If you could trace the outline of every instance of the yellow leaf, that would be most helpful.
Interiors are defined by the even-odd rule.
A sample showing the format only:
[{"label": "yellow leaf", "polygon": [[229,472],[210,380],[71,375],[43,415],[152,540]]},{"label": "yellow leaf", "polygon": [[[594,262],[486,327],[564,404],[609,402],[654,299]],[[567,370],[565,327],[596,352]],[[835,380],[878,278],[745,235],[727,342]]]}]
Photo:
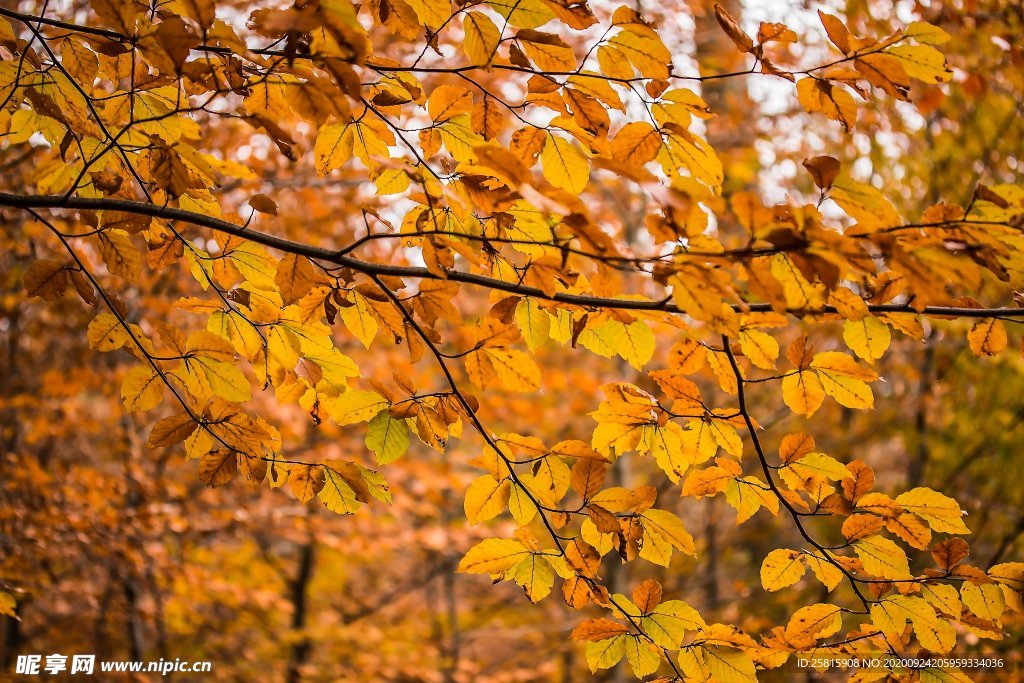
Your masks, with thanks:
[{"label": "yellow leaf", "polygon": [[826,587],[828,591],[832,591],[842,582],[843,574],[841,570],[831,562],[816,555],[810,554],[804,554],[804,560],[820,582]]},{"label": "yellow leaf", "polygon": [[630,24],[628,27],[609,40],[608,44],[621,51],[645,78],[667,79],[669,74],[669,66],[672,55],[654,30],[638,24]]},{"label": "yellow leaf", "polygon": [[952,78],[952,72],[941,52],[928,45],[918,45],[914,46],[902,44],[888,49],[887,53],[896,57],[908,75],[923,82],[934,84],[946,82]]},{"label": "yellow leaf", "polygon": [[774,514],[778,512],[778,498],[768,489],[767,484],[756,477],[735,477],[729,481],[726,488],[726,501],[737,510],[737,525],[744,523],[760,509],[764,507]]},{"label": "yellow leaf", "polygon": [[530,601],[535,603],[547,596],[550,592],[555,576],[554,568],[546,558],[538,554],[529,554],[518,563],[513,571],[512,580],[523,588]]},{"label": "yellow leaf", "polygon": [[924,647],[933,652],[942,653],[950,651],[955,644],[956,634],[951,625],[944,619],[937,617],[934,611],[927,601],[919,597],[902,595],[893,595],[883,599],[871,607],[870,611],[873,624],[890,640],[897,640],[902,636],[907,620],[911,621],[918,639]]},{"label": "yellow leaf", "polygon": [[406,191],[411,183],[409,176],[405,169],[401,168],[383,170],[374,180],[378,195],[387,195],[400,194]]},{"label": "yellow leaf", "polygon": [[553,185],[570,193],[578,195],[586,188],[589,179],[590,169],[589,161],[577,142],[568,140],[562,137],[548,133],[541,156],[543,176]]},{"label": "yellow leaf", "polygon": [[413,10],[420,22],[429,29],[436,30],[446,22],[451,16],[451,6],[449,0],[405,0]]},{"label": "yellow leaf", "polygon": [[299,356],[299,340],[287,329],[281,325],[272,325],[266,330],[267,348],[267,354],[284,370],[293,370],[298,362]]},{"label": "yellow leaf", "polygon": [[618,337],[618,342],[616,350],[619,356],[628,362],[634,368],[640,371],[651,358],[655,349],[655,335],[647,324],[639,320],[624,326],[624,333]]},{"label": "yellow leaf", "polygon": [[530,550],[518,540],[491,538],[482,541],[469,550],[459,563],[457,571],[461,573],[480,574],[500,574],[519,564],[525,556],[530,554]]},{"label": "yellow leaf", "polygon": [[662,660],[653,646],[644,639],[634,637],[626,640],[626,658],[636,678],[642,679],[656,671]]},{"label": "yellow leaf", "polygon": [[634,76],[634,71],[632,66],[623,52],[619,49],[610,45],[601,45],[597,50],[597,55],[599,66],[601,73],[611,78],[627,80]]},{"label": "yellow leaf", "polygon": [[704,648],[706,654],[705,661],[714,681],[721,683],[756,683],[756,667],[750,656],[743,651],[722,647],[708,647]]},{"label": "yellow leaf", "polygon": [[525,297],[519,301],[516,308],[515,317],[517,324],[530,351],[534,352],[549,339],[551,326],[551,316],[538,305],[536,299]]},{"label": "yellow leaf", "polygon": [[[661,541],[691,556],[696,556],[696,551],[693,539],[680,518],[674,514],[665,510],[655,509],[650,509],[643,512],[640,516],[640,522],[644,530],[645,537],[644,548],[651,541]],[[640,556],[644,556],[642,547]]]},{"label": "yellow leaf", "polygon": [[207,329],[211,332],[228,340],[239,354],[249,360],[253,359],[257,353],[263,350],[264,343],[257,328],[242,315],[235,311],[224,312],[219,310],[212,313],[208,321]]},{"label": "yellow leaf", "polygon": [[822,476],[836,481],[853,476],[844,464],[826,454],[814,452],[785,465],[803,478],[814,476]]},{"label": "yellow leaf", "polygon": [[780,349],[777,341],[770,335],[762,331],[753,329],[743,329],[738,337],[742,353],[757,367],[770,370],[775,368],[775,362],[779,355]]},{"label": "yellow leaf", "polygon": [[365,120],[360,122],[340,123],[328,125],[320,129],[314,145],[315,168],[323,175],[345,164],[352,156],[356,156],[366,167],[372,169],[378,165],[374,158],[389,158],[389,146],[394,143],[393,134],[383,125]]},{"label": "yellow leaf", "polygon": [[707,361],[718,380],[720,388],[725,392],[734,395],[738,392],[738,380],[727,355],[723,352],[717,350],[707,349]]},{"label": "yellow leaf", "polygon": [[621,336],[624,332],[625,327],[622,323],[613,320],[599,326],[589,325],[578,335],[578,343],[585,348],[603,357],[610,358],[617,354],[617,350],[621,343]]},{"label": "yellow leaf", "polygon": [[509,484],[507,478],[497,482],[491,475],[483,475],[474,480],[467,490],[464,503],[464,509],[468,520],[472,525],[492,518],[502,513],[509,501]]},{"label": "yellow leaf", "polygon": [[329,467],[323,467],[324,483],[317,495],[329,510],[338,514],[354,514],[358,509],[360,505],[355,491],[346,479],[337,471]]},{"label": "yellow leaf", "polygon": [[816,353],[811,362],[811,368],[821,373],[826,373],[833,376],[854,379],[866,382],[875,381],[879,376],[871,369],[860,365],[850,356],[841,352],[829,352]]},{"label": "yellow leaf", "polygon": [[906,624],[908,616],[901,604],[902,596],[890,596],[871,606],[870,611],[873,625],[889,638],[896,638],[901,635]]},{"label": "yellow leaf", "polygon": [[971,350],[978,357],[993,356],[1001,352],[1007,346],[1007,333],[1001,320],[989,318],[976,322],[968,334],[968,339]]},{"label": "yellow leaf", "polygon": [[570,45],[555,34],[541,32],[528,29],[524,29],[517,32],[516,39],[532,62],[541,70],[553,72],[568,72],[576,69],[576,58]]},{"label": "yellow leaf", "polygon": [[897,496],[895,502],[907,511],[924,519],[933,530],[943,533],[958,534],[969,534],[969,530],[963,521],[964,513],[957,502],[951,498],[926,487],[918,487]]},{"label": "yellow leaf", "polygon": [[816,355],[810,366],[817,371],[823,390],[844,407],[855,409],[873,409],[874,401],[872,392],[866,381],[872,381],[878,377],[874,372],[861,367],[850,357],[838,352],[823,352]]},{"label": "yellow leaf", "polygon": [[128,280],[134,281],[138,279],[140,272],[142,259],[138,249],[126,231],[118,229],[109,229],[99,233],[99,251],[109,271]]},{"label": "yellow leaf", "polygon": [[491,19],[485,13],[474,11],[465,12],[463,19],[464,38],[462,48],[473,64],[480,66],[488,64],[495,54],[500,38],[500,32]]},{"label": "yellow leaf", "polygon": [[763,560],[760,571],[761,583],[765,590],[773,592],[792,585],[801,579],[806,570],[802,554],[797,551],[786,549],[777,549],[770,552]]},{"label": "yellow leaf", "polygon": [[910,23],[904,31],[904,35],[917,41],[918,43],[932,45],[948,42],[952,38],[946,31],[939,27],[923,21],[916,21]]},{"label": "yellow leaf", "polygon": [[853,547],[857,555],[862,561],[865,571],[874,576],[886,579],[897,580],[904,580],[912,578],[906,554],[892,541],[880,536],[871,536],[853,543]]},{"label": "yellow leaf", "polygon": [[377,320],[372,313],[365,297],[357,291],[351,291],[348,298],[352,305],[340,309],[340,316],[350,332],[368,349],[377,333],[379,326]]},{"label": "yellow leaf", "polygon": [[340,426],[367,421],[381,411],[390,407],[389,401],[375,392],[350,389],[327,403],[327,408],[333,420]]},{"label": "yellow leaf", "polygon": [[670,125],[668,135],[658,155],[658,159],[666,173],[671,176],[682,176],[684,169],[690,177],[708,186],[716,193],[720,191],[724,176],[723,166],[715,151],[707,141],[675,125]]},{"label": "yellow leaf", "polygon": [[148,365],[134,366],[124,378],[121,389],[121,395],[128,412],[147,411],[159,405],[163,396],[164,383],[157,373]]},{"label": "yellow leaf", "polygon": [[843,338],[848,347],[855,352],[857,356],[869,362],[873,362],[881,358],[889,346],[891,339],[890,329],[886,324],[874,316],[869,315],[857,321],[848,320],[844,323],[843,332]]},{"label": "yellow leaf", "polygon": [[796,413],[807,416],[811,416],[817,411],[824,399],[824,390],[818,377],[815,373],[807,371],[799,371],[786,375],[782,382],[782,393],[785,404]]},{"label": "yellow leaf", "polygon": [[488,348],[479,352],[489,359],[493,367],[498,382],[502,387],[511,391],[531,392],[540,388],[541,382],[541,372],[533,359],[525,352],[519,350],[502,348]]},{"label": "yellow leaf", "polygon": [[678,648],[683,640],[687,630],[694,631],[705,629],[707,625],[698,612],[686,603],[680,600],[670,600],[659,603],[647,616],[640,618],[640,627],[652,640],[657,646],[673,649]]},{"label": "yellow leaf", "polygon": [[249,383],[241,369],[230,362],[215,360],[207,356],[197,355],[188,365],[196,365],[200,367],[212,394],[233,402],[248,401],[251,397],[251,389]]},{"label": "yellow leaf", "polygon": [[487,4],[512,25],[519,28],[534,29],[546,23],[555,17],[554,13],[544,0],[487,0]]},{"label": "yellow leaf", "polygon": [[288,481],[289,487],[298,500],[304,503],[309,501],[321,491],[325,485],[324,467],[317,465],[294,464],[291,468],[288,475]]},{"label": "yellow leaf", "polygon": [[636,121],[627,124],[620,129],[612,141],[611,146],[612,157],[616,160],[630,165],[639,167],[655,159],[662,144],[661,133],[652,127],[649,123],[642,121]]},{"label": "yellow leaf", "polygon": [[483,138],[471,128],[471,114],[458,114],[440,125],[437,129],[446,148],[455,160],[461,162],[470,162],[474,157],[474,148],[484,142]]},{"label": "yellow leaf", "polygon": [[903,219],[889,200],[877,189],[870,185],[854,181],[846,176],[842,176],[834,182],[829,196],[852,218],[857,222],[858,227],[871,232],[902,225]]},{"label": "yellow leaf", "polygon": [[794,613],[785,629],[786,637],[795,644],[802,642],[809,644],[813,640],[830,637],[839,631],[842,626],[841,610],[839,606],[830,604],[819,603],[801,608]]},{"label": "yellow leaf", "polygon": [[797,82],[797,94],[799,103],[809,113],[820,112],[829,118],[840,122],[848,133],[856,123],[857,115],[857,106],[852,96],[845,88],[834,85],[826,81],[808,77]]},{"label": "yellow leaf", "polygon": [[963,603],[972,613],[982,619],[998,623],[1005,607],[1005,603],[1002,590],[998,585],[994,584],[977,585],[970,582],[964,582],[961,588],[961,595]]},{"label": "yellow leaf", "polygon": [[779,253],[772,257],[770,269],[772,276],[782,285],[786,306],[792,309],[819,308],[825,301],[823,285],[810,283],[787,255]]},{"label": "yellow leaf", "polygon": [[537,507],[530,499],[525,488],[517,484],[513,484],[509,492],[508,503],[509,510],[513,517],[520,526],[525,526],[533,520],[538,512]]},{"label": "yellow leaf", "polygon": [[566,80],[566,84],[578,91],[586,94],[604,103],[610,108],[625,112],[625,107],[618,92],[613,86],[613,82],[594,72],[584,70],[578,74],[572,75]]},{"label": "yellow leaf", "polygon": [[962,610],[961,600],[956,588],[947,584],[926,584],[922,586],[922,595],[925,600],[935,608],[943,613],[951,616],[960,615]]},{"label": "yellow leaf", "polygon": [[389,410],[383,410],[369,421],[367,435],[365,441],[366,447],[375,452],[378,465],[382,465],[392,463],[406,453],[410,443],[410,435],[407,420],[395,418]]},{"label": "yellow leaf", "polygon": [[434,89],[427,101],[428,114],[435,123],[442,123],[461,114],[467,114],[471,112],[473,104],[472,92],[467,88],[461,86],[444,84]]},{"label": "yellow leaf", "polygon": [[592,672],[602,669],[610,668],[619,662],[625,654],[627,641],[631,639],[628,635],[619,635],[611,638],[595,642],[588,642],[585,651],[586,660]]},{"label": "yellow leaf", "polygon": [[14,619],[18,619],[16,611],[16,599],[9,593],[4,591],[0,591],[0,615],[7,616]]},{"label": "yellow leaf", "polygon": [[87,330],[87,336],[91,348],[100,351],[111,351],[121,348],[129,339],[129,335],[115,315],[108,313],[100,313],[90,323]]},{"label": "yellow leaf", "polygon": [[317,171],[325,175],[331,171],[344,165],[352,157],[355,126],[348,123],[338,123],[321,127],[314,144],[314,158]]},{"label": "yellow leaf", "polygon": [[846,287],[840,287],[830,292],[828,302],[836,307],[838,313],[844,317],[851,321],[859,321],[869,314],[867,304],[862,297],[856,294]]}]

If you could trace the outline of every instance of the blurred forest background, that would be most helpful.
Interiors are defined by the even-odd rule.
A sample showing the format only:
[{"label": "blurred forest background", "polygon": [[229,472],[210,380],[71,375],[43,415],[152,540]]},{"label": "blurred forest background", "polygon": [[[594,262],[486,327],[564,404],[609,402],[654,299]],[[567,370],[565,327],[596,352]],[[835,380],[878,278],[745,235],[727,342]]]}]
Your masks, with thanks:
[{"label": "blurred forest background", "polygon": [[[0,587],[18,585],[20,621],[0,616],[0,677],[7,675],[18,652],[92,652],[100,658],[210,660],[215,668],[202,681],[579,682],[592,680],[579,644],[565,637],[580,618],[557,597],[533,606],[516,586],[453,573],[463,552],[483,535],[508,535],[514,529],[472,529],[461,511],[476,440],[454,441],[443,458],[419,443],[387,472],[395,502],[343,517],[265,489],[250,490],[242,478],[214,491],[201,484],[178,448],[149,450],[141,417],[125,414],[116,390],[130,357],[91,353],[81,333],[93,314],[70,297],[46,306],[27,306],[21,275],[35,257],[27,244],[0,251]],[[726,192],[758,188],[769,202],[781,199],[779,187],[799,187],[811,198],[817,193],[799,162],[810,156],[830,153],[861,174],[876,177],[899,208],[918,210],[943,198],[962,203],[977,181],[997,183],[1019,178],[1024,136],[1020,106],[1024,96],[1024,13],[1017,2],[979,0],[927,3],[856,0],[830,6],[862,34],[883,34],[893,25],[923,18],[954,36],[944,49],[956,73],[950,85],[911,95],[918,108],[890,102],[864,110],[854,133],[810,121],[787,89],[777,90],[769,77],[709,81],[701,91],[718,116],[709,122],[708,135],[726,165]],[[952,495],[970,512],[973,563],[984,567],[1024,552],[1024,488],[1018,484],[1024,430],[1024,362],[1017,352],[977,361],[966,347],[967,321],[926,326],[929,345],[898,335],[879,366],[876,411],[853,412],[829,401],[812,428],[782,405],[778,392],[752,393],[772,449],[784,433],[809,428],[823,450],[844,461],[860,457],[876,469],[881,491],[925,485]],[[793,595],[762,592],[757,576],[761,558],[796,532],[760,515],[740,528],[725,500],[679,500],[676,510],[696,537],[701,563],[678,553],[666,572],[648,563],[624,568],[611,552],[602,571],[614,593],[651,576],[706,615],[752,631],[786,618]],[[484,407],[483,418],[497,429],[544,423],[551,440],[588,437],[600,386],[609,380],[651,383],[625,364],[576,354],[572,373],[560,372],[566,356],[540,349],[536,358],[545,374],[545,391]],[[307,159],[291,165],[279,155],[251,156],[294,233],[347,205],[375,201],[368,183],[316,176]],[[702,0],[637,1],[658,25],[681,70],[731,71],[740,57]],[[318,457],[352,457],[363,449],[364,430],[312,424],[308,414],[265,397],[260,412],[282,427],[284,441]],[[745,25],[783,19],[808,39],[823,31],[810,4],[730,0],[727,9]],[[181,285],[166,270],[147,276],[149,316],[169,315]],[[405,356],[366,351],[356,343],[346,350],[369,376],[388,377]],[[611,476],[622,485],[642,485],[656,469],[652,459],[620,458]],[[645,212],[642,195],[614,186],[623,224],[640,224]],[[33,152],[31,142],[0,148],[0,174],[18,173]],[[206,142],[213,149],[236,153],[245,142],[224,129]],[[426,387],[434,381],[429,363],[400,368]],[[1019,636],[985,646],[1007,654],[1022,649]],[[631,680],[622,663],[596,680]],[[62,3],[61,16],[75,17],[74,3]],[[612,4],[598,1],[594,11],[611,12]],[[252,6],[238,1],[239,17]]]}]

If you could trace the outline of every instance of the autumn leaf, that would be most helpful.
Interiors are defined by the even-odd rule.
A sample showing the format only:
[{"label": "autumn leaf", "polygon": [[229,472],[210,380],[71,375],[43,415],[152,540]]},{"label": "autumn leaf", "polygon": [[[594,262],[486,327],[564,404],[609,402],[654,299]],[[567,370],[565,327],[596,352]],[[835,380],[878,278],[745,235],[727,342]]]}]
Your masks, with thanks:
[{"label": "autumn leaf", "polygon": [[[27,2],[0,11],[0,335],[3,341],[4,470],[0,605],[20,652],[67,652],[93,641],[115,660],[203,624],[224,679],[324,678],[323,662],[345,661],[344,679],[522,679],[617,677],[711,682],[783,678],[790,661],[832,652],[1005,656],[1019,637],[1024,565],[1015,558],[1020,511],[1010,459],[1018,442],[1020,360],[1008,352],[1024,316],[1024,190],[1019,181],[1021,83],[1014,17],[979,2],[938,13],[916,6],[795,7],[779,24],[738,3],[692,7],[680,3],[604,5],[566,0],[307,2],[246,6],[206,0],[172,0],[158,7],[127,0],[93,0],[65,13]],[[953,668],[931,666],[889,677],[962,679]],[[702,38],[679,56],[679,26]],[[582,642],[582,657],[566,656],[565,636]],[[981,537],[968,547],[967,510]]]},{"label": "autumn leaf", "polygon": [[600,641],[630,632],[626,625],[604,618],[593,618],[581,623],[573,630],[571,635],[574,640],[589,641]]},{"label": "autumn leaf", "polygon": [[910,579],[911,575],[906,554],[891,540],[876,535],[865,538],[854,543],[853,547],[857,555],[861,560],[866,571],[870,574],[882,578],[896,580]]},{"label": "autumn leaf", "polygon": [[463,26],[465,33],[463,48],[467,55],[474,64],[485,65],[492,59],[498,46],[500,33],[498,29],[487,15],[481,12],[471,11],[465,13],[463,17]]},{"label": "autumn leaf", "polygon": [[841,609],[835,605],[820,603],[801,608],[794,613],[785,629],[786,636],[791,642],[798,643],[826,638],[838,632],[842,628]]},{"label": "autumn leaf", "polygon": [[474,574],[496,574],[510,569],[531,553],[523,544],[516,540],[491,538],[483,540],[468,551],[463,557],[458,566],[458,572]]},{"label": "autumn leaf", "polygon": [[945,533],[962,534],[970,533],[963,520],[964,513],[956,501],[949,497],[924,487],[918,487],[897,496],[895,502],[906,510],[924,519],[933,530]]},{"label": "autumn leaf", "polygon": [[770,552],[762,562],[760,575],[762,585],[766,591],[776,591],[792,585],[801,579],[806,570],[806,566],[803,562],[800,552],[783,549],[778,549]]},{"label": "autumn leaf", "polygon": [[987,319],[975,323],[968,334],[968,338],[971,350],[977,357],[993,356],[1001,352],[1007,346],[1007,335],[1003,323],[996,319]]},{"label": "autumn leaf", "polygon": [[509,502],[509,482],[504,479],[497,481],[489,475],[484,475],[474,480],[467,490],[465,501],[465,510],[467,518],[472,525],[492,518],[504,511]]},{"label": "autumn leaf", "polygon": [[380,411],[389,407],[389,403],[386,399],[375,392],[358,390],[349,390],[332,401],[328,407],[333,420],[340,425],[348,425],[368,421]]},{"label": "autumn leaf", "polygon": [[586,188],[590,173],[589,162],[577,143],[549,133],[546,139],[540,156],[544,177],[554,186],[578,195]]}]

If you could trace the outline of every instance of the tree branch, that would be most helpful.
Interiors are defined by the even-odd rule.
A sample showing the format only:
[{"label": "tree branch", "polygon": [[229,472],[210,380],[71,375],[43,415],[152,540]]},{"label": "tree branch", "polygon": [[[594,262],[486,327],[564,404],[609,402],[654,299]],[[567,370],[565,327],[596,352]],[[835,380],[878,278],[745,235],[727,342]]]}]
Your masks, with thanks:
[{"label": "tree branch", "polygon": [[[641,310],[687,313],[671,302],[659,300],[630,300],[560,293],[548,294],[541,289],[462,271],[449,271],[445,279],[423,267],[394,265],[370,262],[345,255],[344,250],[329,249],[289,240],[232,223],[222,219],[178,208],[120,199],[58,196],[50,195],[23,195],[0,192],[0,206],[28,209],[35,208],[118,211],[184,222],[227,234],[238,236],[277,250],[346,267],[369,276],[390,276],[417,279],[443,279],[555,302],[598,309]],[[868,310],[873,313],[915,313],[928,316],[971,318],[1024,318],[1024,308],[977,308],[946,306],[927,306],[919,310],[908,304],[867,304]],[[740,303],[731,305],[737,312],[766,312],[774,310],[770,303]],[[785,311],[796,316],[837,313],[835,306],[827,305],[814,310],[792,309]]]}]

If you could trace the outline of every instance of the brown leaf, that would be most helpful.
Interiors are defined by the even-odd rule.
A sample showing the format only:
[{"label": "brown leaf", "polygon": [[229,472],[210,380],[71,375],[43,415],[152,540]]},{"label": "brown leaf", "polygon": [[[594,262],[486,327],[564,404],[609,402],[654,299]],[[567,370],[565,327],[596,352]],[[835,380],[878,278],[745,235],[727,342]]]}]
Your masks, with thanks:
[{"label": "brown leaf", "polygon": [[644,581],[635,588],[633,594],[633,601],[645,615],[651,613],[661,601],[662,597],[662,587],[660,583],[654,580],[649,579]]},{"label": "brown leaf", "polygon": [[629,628],[625,625],[606,618],[592,618],[578,625],[573,631],[571,636],[574,640],[585,641],[598,641],[624,634],[629,632]]},{"label": "brown leaf", "polygon": [[606,509],[596,504],[588,504],[587,509],[588,514],[598,530],[603,533],[617,533],[622,530],[617,517],[612,513]]},{"label": "brown leaf", "polygon": [[237,473],[237,452],[230,449],[218,449],[206,454],[200,459],[198,475],[201,482],[212,487],[218,487],[229,483]]},{"label": "brown leaf", "polygon": [[803,166],[809,171],[813,178],[816,186],[820,189],[825,190],[831,187],[840,171],[841,165],[838,159],[830,156],[816,156],[803,161]]},{"label": "brown leaf", "polygon": [[605,482],[607,467],[605,463],[599,460],[580,458],[571,469],[571,486],[580,496],[584,500],[588,500],[599,491]]},{"label": "brown leaf", "polygon": [[258,193],[249,198],[248,203],[256,211],[274,216],[278,215],[278,208],[276,203],[271,198],[264,194]]},{"label": "brown leaf", "polygon": [[61,297],[65,291],[69,283],[66,267],[56,261],[48,260],[40,260],[33,263],[26,271],[23,278],[26,291],[30,296],[38,296],[48,301],[52,301]]},{"label": "brown leaf", "polygon": [[294,303],[309,293],[314,284],[315,272],[311,263],[306,257],[293,254],[286,254],[278,264],[275,281],[286,305]]},{"label": "brown leaf", "polygon": [[741,28],[736,20],[723,8],[719,4],[715,4],[714,9],[716,18],[721,27],[738,48],[743,52],[751,53],[755,50],[753,41],[747,33]]},{"label": "brown leaf", "polygon": [[969,546],[962,538],[950,538],[933,545],[930,552],[937,565],[948,572],[969,555]]}]

